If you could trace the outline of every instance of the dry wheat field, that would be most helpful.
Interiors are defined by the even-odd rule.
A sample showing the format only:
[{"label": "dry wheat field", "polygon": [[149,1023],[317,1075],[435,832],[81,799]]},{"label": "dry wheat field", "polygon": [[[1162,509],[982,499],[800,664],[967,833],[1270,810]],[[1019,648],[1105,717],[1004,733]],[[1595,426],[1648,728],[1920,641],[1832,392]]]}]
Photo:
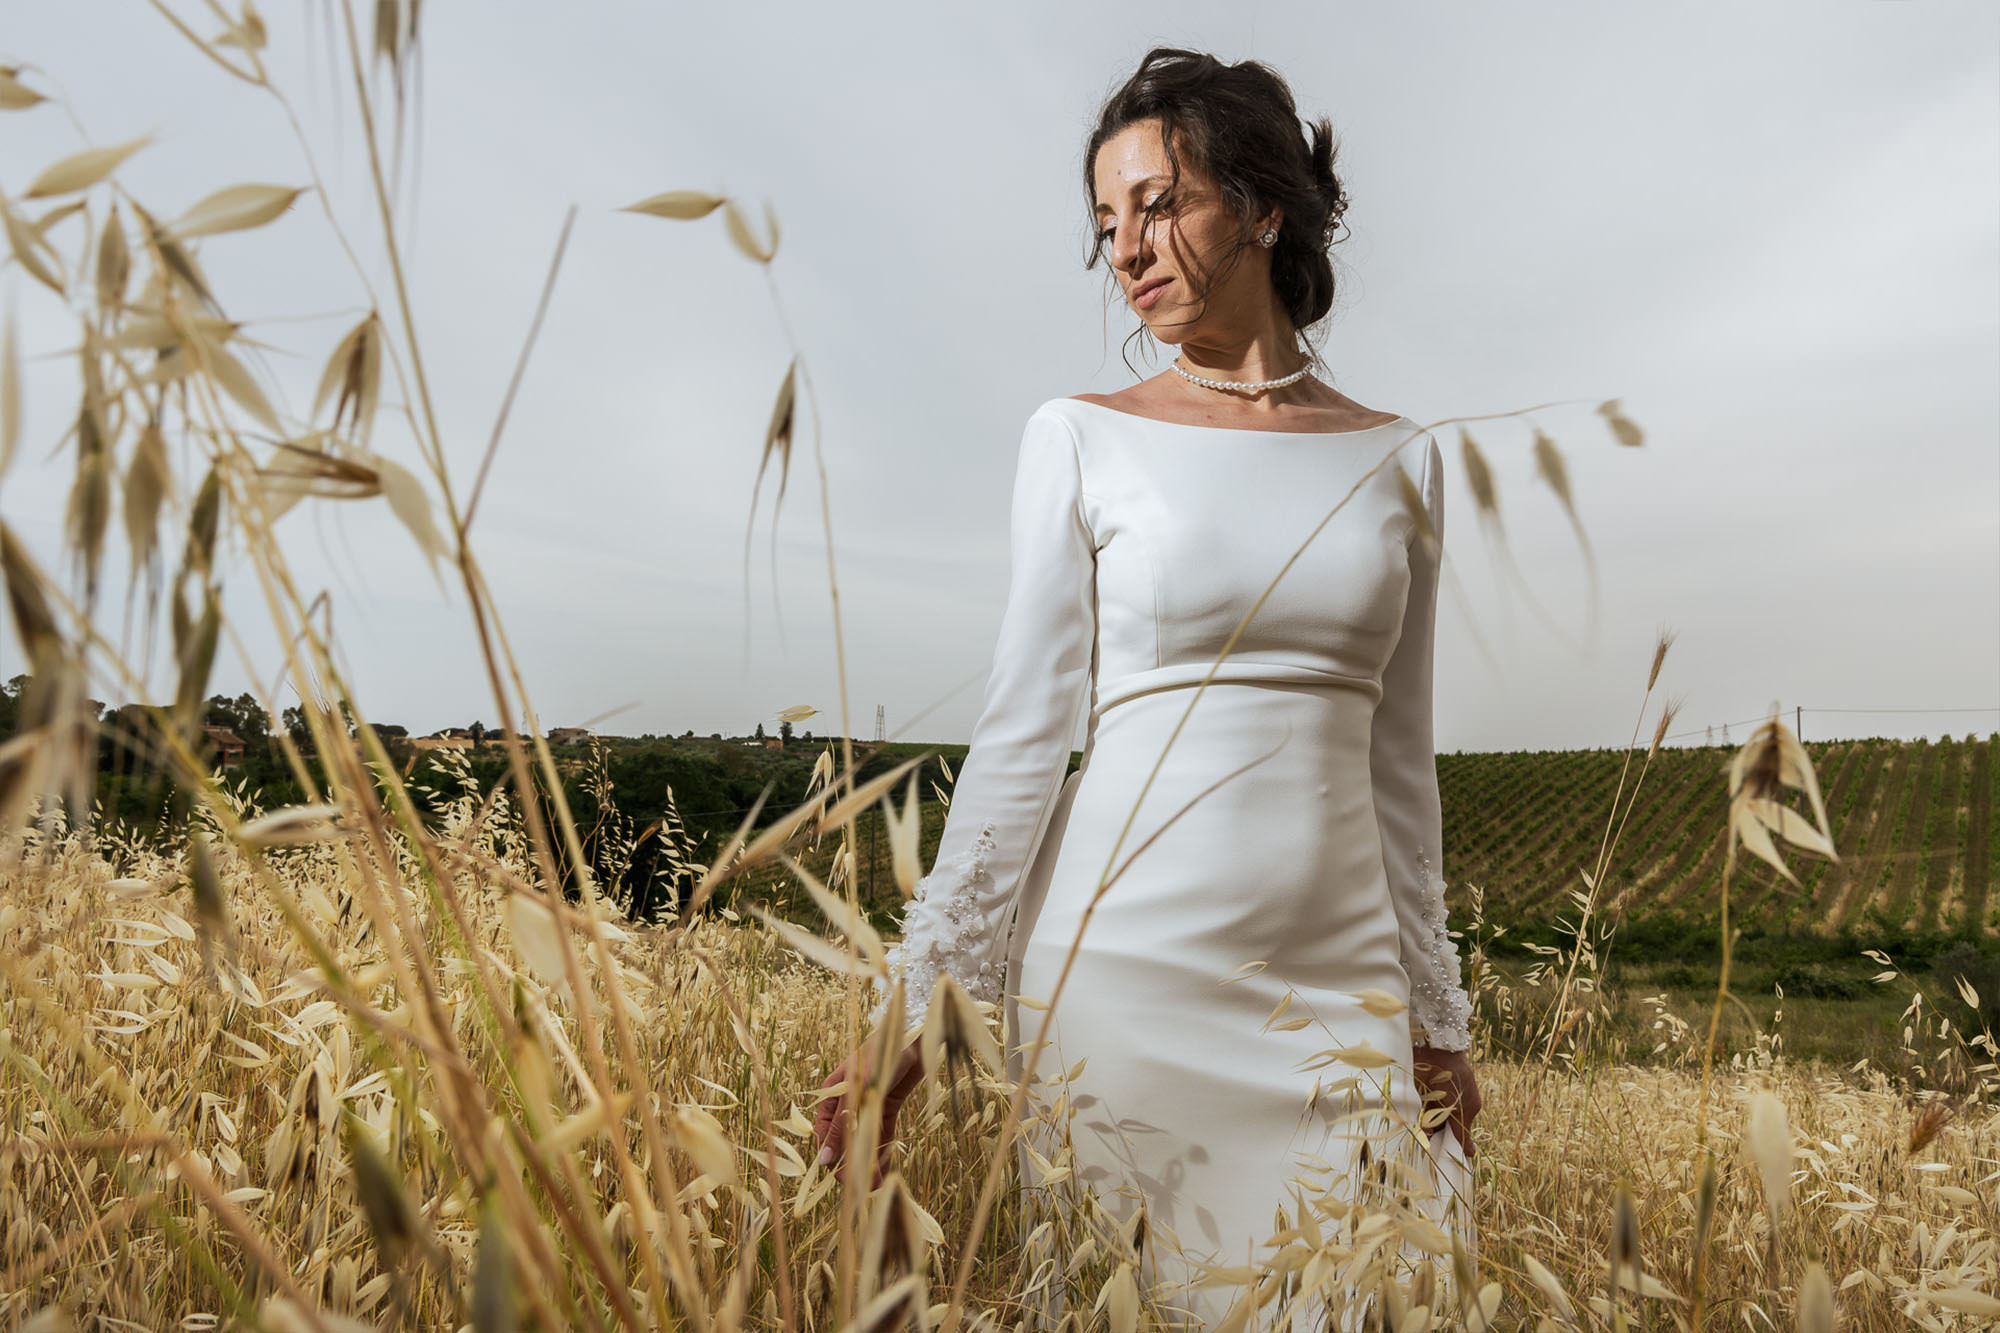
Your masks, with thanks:
[{"label": "dry wheat field", "polygon": [[[882,1187],[861,1198],[811,1159],[809,1125],[818,1083],[850,1034],[846,987],[769,932],[711,914],[643,929],[584,903],[562,927],[524,889],[536,873],[507,807],[467,787],[428,836],[439,877],[389,829],[331,832],[346,820],[240,812],[234,837],[206,824],[205,865],[112,839],[91,848],[69,830],[31,834],[0,898],[7,1072],[0,1096],[0,1311],[10,1327],[277,1327],[937,1327],[959,1293],[968,1319],[1014,1328],[1031,1274],[1016,1262],[1018,1191],[1003,1191],[976,1247],[965,1244],[1009,1101],[992,1065],[931,1078],[907,1107]],[[1544,1066],[1481,1061],[1480,1246],[1470,1303],[1424,1311],[1422,1269],[1390,1270],[1367,1238],[1424,1224],[1394,1207],[1280,1234],[1262,1283],[1270,1316],[1284,1274],[1373,1291],[1404,1327],[1667,1327],[1974,1328],[1995,1318],[1993,1233],[2000,1127],[1975,1085],[1918,1098],[1864,1072],[1793,1067],[1767,1049],[1713,1071],[1705,1102],[1697,1032],[1667,1032],[1688,1059],[1638,1070],[1561,1057]],[[1094,1327],[1149,1327],[1123,1238],[1107,1229],[1067,1241],[1065,1282]],[[191,875],[212,881],[208,923]]]},{"label": "dry wheat field", "polygon": [[[145,40],[193,43],[215,78],[243,83],[298,141],[296,184],[210,182],[172,208],[134,196],[120,171],[150,140],[90,143],[0,186],[9,274],[68,324],[58,344],[26,347],[11,315],[0,341],[0,473],[33,453],[74,462],[62,570],[37,558],[0,513],[8,617],[27,662],[14,734],[0,742],[0,1327],[39,1330],[889,1330],[1030,1329],[1035,1295],[1063,1292],[1066,1327],[1130,1333],[1171,1324],[1136,1278],[1150,1236],[1099,1211],[1058,1152],[1021,1180],[1013,1147],[1029,1114],[1063,1114],[1057,1069],[1006,1079],[996,1013],[941,983],[923,1026],[926,1073],[872,1182],[885,1087],[866,1077],[845,1162],[821,1168],[810,1148],[823,1077],[864,1038],[859,1015],[886,948],[856,900],[857,818],[883,812],[903,894],[917,881],[916,760],[862,782],[855,742],[826,745],[803,803],[751,811],[722,848],[667,847],[687,886],[661,918],[622,913],[623,885],[592,867],[479,556],[478,483],[447,468],[388,182],[422,24],[416,0],[316,3],[367,162],[359,208],[335,208],[319,153],[265,59],[273,36],[255,9],[159,2]],[[1835,835],[1806,752],[1774,716],[1723,773],[1722,974],[1706,1025],[1658,1006],[1655,1059],[1641,1068],[1607,1056],[1602,977],[1622,903],[1598,897],[1675,708],[1652,706],[1672,637],[1661,637],[1597,857],[1575,867],[1565,946],[1503,978],[1467,930],[1481,1089],[1477,1252],[1453,1244],[1391,1179],[1339,1198],[1304,1179],[1258,1262],[1215,1275],[1236,1294],[1224,1332],[1279,1327],[1297,1310],[1361,1329],[1970,1330],[2000,1323],[2000,1151],[1995,1046],[1882,956],[1881,984],[1907,995],[1897,1070],[1801,1064],[1770,1037],[1725,1053],[1731,896],[1834,853]],[[506,777],[485,785],[449,750],[419,780],[393,762],[340,664],[327,593],[300,587],[274,525],[293,506],[386,505],[452,583],[480,650],[457,669],[505,741]],[[284,661],[259,665],[302,699],[300,729],[272,735],[305,800],[273,809],[210,768],[200,712],[221,649],[236,641],[219,593],[225,550],[233,578],[254,587]],[[230,318],[241,296],[211,282],[203,257],[302,208],[322,209],[341,250],[299,261],[352,265],[362,316],[326,345]],[[636,189],[628,213],[685,226],[714,216],[742,261],[770,268],[780,230],[722,195]],[[61,440],[22,439],[22,362],[27,355],[71,358],[77,398]],[[763,463],[788,470],[796,427],[818,412],[803,350],[792,346],[762,446]],[[142,826],[103,808],[96,787],[107,750],[159,777],[163,806]],[[61,79],[22,63],[0,68],[0,118],[61,114]],[[274,408],[266,353],[277,345],[325,366],[308,416]],[[810,919],[724,906],[716,890],[779,868],[795,882]],[[164,686],[131,665],[118,646],[136,618],[171,645]],[[117,558],[158,591],[139,606],[107,605],[100,575]],[[1456,423],[1476,505],[1496,505],[1482,451],[1464,422]],[[1558,442],[1534,430],[1538,473],[1568,502]],[[1639,447],[1644,435],[1612,399],[1597,410],[1615,447]],[[851,736],[836,602],[837,726]],[[838,590],[833,517],[822,499],[830,589]],[[93,691],[150,701],[100,716]]]}]

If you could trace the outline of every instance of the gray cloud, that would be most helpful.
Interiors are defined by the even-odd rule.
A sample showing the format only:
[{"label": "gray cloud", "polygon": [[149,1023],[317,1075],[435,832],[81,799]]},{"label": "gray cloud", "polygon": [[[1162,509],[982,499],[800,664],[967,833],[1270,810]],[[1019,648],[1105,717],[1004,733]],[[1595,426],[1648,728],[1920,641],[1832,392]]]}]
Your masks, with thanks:
[{"label": "gray cloud", "polygon": [[[1325,346],[1344,393],[1424,422],[1562,401],[1534,418],[1563,445],[1603,578],[1598,638],[1572,653],[1498,589],[1446,427],[1451,557],[1465,601],[1448,594],[1439,635],[1438,742],[1443,750],[1618,744],[1630,730],[1658,627],[1679,632],[1662,685],[1688,697],[1682,727],[1753,717],[1770,705],[1940,707],[2000,704],[2000,40],[2000,13],[1986,6],[1800,2],[1768,5],[1259,6],[1237,15],[1179,3],[1073,9],[1038,3],[949,18],[933,7],[436,6],[427,19],[419,183],[405,214],[421,331],[457,486],[469,487],[567,207],[580,209],[568,259],[475,534],[545,725],[616,713],[618,732],[740,731],[802,701],[830,731],[839,711],[812,440],[802,432],[776,540],[776,618],[768,477],[744,587],[741,553],[759,442],[788,353],[768,286],[711,220],[677,225],[614,211],[659,189],[704,188],[772,202],[785,231],[776,289],[820,395],[856,732],[871,735],[876,703],[917,739],[960,740],[970,731],[1006,588],[1006,500],[1020,424],[1042,399],[1130,383],[1119,351],[1133,320],[1082,267],[1081,144],[1098,101],[1155,41],[1271,60],[1311,114],[1332,116],[1354,198],[1342,304]],[[6,58],[46,68],[97,143],[157,132],[126,173],[136,194],[171,211],[226,183],[306,180],[276,105],[222,76],[145,13],[121,15],[115,41],[85,6],[31,6],[12,17]],[[464,614],[380,506],[318,506],[285,519],[304,586],[329,588],[363,699],[375,717],[421,729],[491,717]],[[323,357],[367,301],[315,206],[260,233],[215,239],[202,254],[232,313],[291,354],[267,361],[285,409],[306,409]],[[1511,553],[1571,636],[1583,633],[1585,588],[1569,524],[1533,478],[1525,424],[1488,421],[1471,429],[1497,465]],[[377,291],[388,299],[355,126],[329,121],[348,91],[280,13],[273,60],[300,108]],[[30,364],[28,445],[0,488],[0,508],[44,560],[56,562],[68,460],[45,460],[75,401],[69,363]],[[9,113],[0,182],[10,195],[79,140],[58,110]],[[1807,715],[1807,736],[1988,731],[2000,715]],[[75,334],[52,298],[7,269],[27,351],[69,347]],[[1646,450],[1618,450],[1590,408],[1615,395],[1650,434]],[[243,567],[229,593],[247,625],[262,613]],[[414,466],[414,449],[385,415],[382,443]],[[250,636],[253,665],[268,680],[277,648]],[[225,660],[217,686],[241,690],[249,677]]]}]

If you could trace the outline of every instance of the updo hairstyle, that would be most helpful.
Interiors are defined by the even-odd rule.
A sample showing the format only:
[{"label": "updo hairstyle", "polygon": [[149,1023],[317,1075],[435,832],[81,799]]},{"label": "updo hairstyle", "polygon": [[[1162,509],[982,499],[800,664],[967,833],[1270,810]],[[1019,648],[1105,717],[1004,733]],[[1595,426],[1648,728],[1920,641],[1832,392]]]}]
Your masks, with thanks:
[{"label": "updo hairstyle", "polygon": [[[1255,226],[1275,206],[1283,211],[1278,237],[1270,252],[1274,292],[1302,335],[1331,311],[1336,285],[1330,250],[1349,200],[1333,168],[1338,149],[1330,121],[1323,117],[1302,128],[1292,91],[1277,71],[1254,59],[1227,64],[1206,53],[1158,46],[1145,54],[1137,70],[1106,100],[1084,150],[1083,183],[1091,237],[1085,268],[1093,268],[1105,254],[1107,240],[1096,224],[1095,168],[1099,151],[1109,139],[1135,122],[1158,119],[1173,179],[1146,210],[1144,226],[1151,227],[1164,204],[1170,204],[1185,163],[1213,183],[1241,221],[1244,240],[1215,271],[1201,276],[1200,299],[1241,260],[1244,247],[1257,244]],[[1302,342],[1301,349],[1316,363],[1317,354]]]}]

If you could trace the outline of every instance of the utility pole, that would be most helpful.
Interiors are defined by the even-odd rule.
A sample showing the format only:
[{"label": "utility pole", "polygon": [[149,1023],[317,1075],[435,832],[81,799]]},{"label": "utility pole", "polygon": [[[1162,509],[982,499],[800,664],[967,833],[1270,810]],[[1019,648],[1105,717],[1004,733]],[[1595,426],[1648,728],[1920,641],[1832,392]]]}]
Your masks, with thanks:
[{"label": "utility pole", "polygon": [[[877,858],[877,831],[880,823],[879,819],[869,824],[869,848],[867,885],[869,894],[872,900],[875,890],[875,869]],[[874,740],[878,745],[885,740],[885,705],[878,703],[876,707]]]},{"label": "utility pole", "polygon": [[1795,706],[1795,735],[1802,741],[1802,707]]}]

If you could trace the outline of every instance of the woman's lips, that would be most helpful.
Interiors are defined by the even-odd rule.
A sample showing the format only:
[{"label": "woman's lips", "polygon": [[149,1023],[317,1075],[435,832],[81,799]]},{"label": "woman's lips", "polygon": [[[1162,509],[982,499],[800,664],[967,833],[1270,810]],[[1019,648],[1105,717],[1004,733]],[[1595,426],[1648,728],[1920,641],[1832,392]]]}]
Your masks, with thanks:
[{"label": "woman's lips", "polygon": [[1158,300],[1165,287],[1170,284],[1171,278],[1158,282],[1143,290],[1134,297],[1134,305],[1140,309],[1147,309]]}]

